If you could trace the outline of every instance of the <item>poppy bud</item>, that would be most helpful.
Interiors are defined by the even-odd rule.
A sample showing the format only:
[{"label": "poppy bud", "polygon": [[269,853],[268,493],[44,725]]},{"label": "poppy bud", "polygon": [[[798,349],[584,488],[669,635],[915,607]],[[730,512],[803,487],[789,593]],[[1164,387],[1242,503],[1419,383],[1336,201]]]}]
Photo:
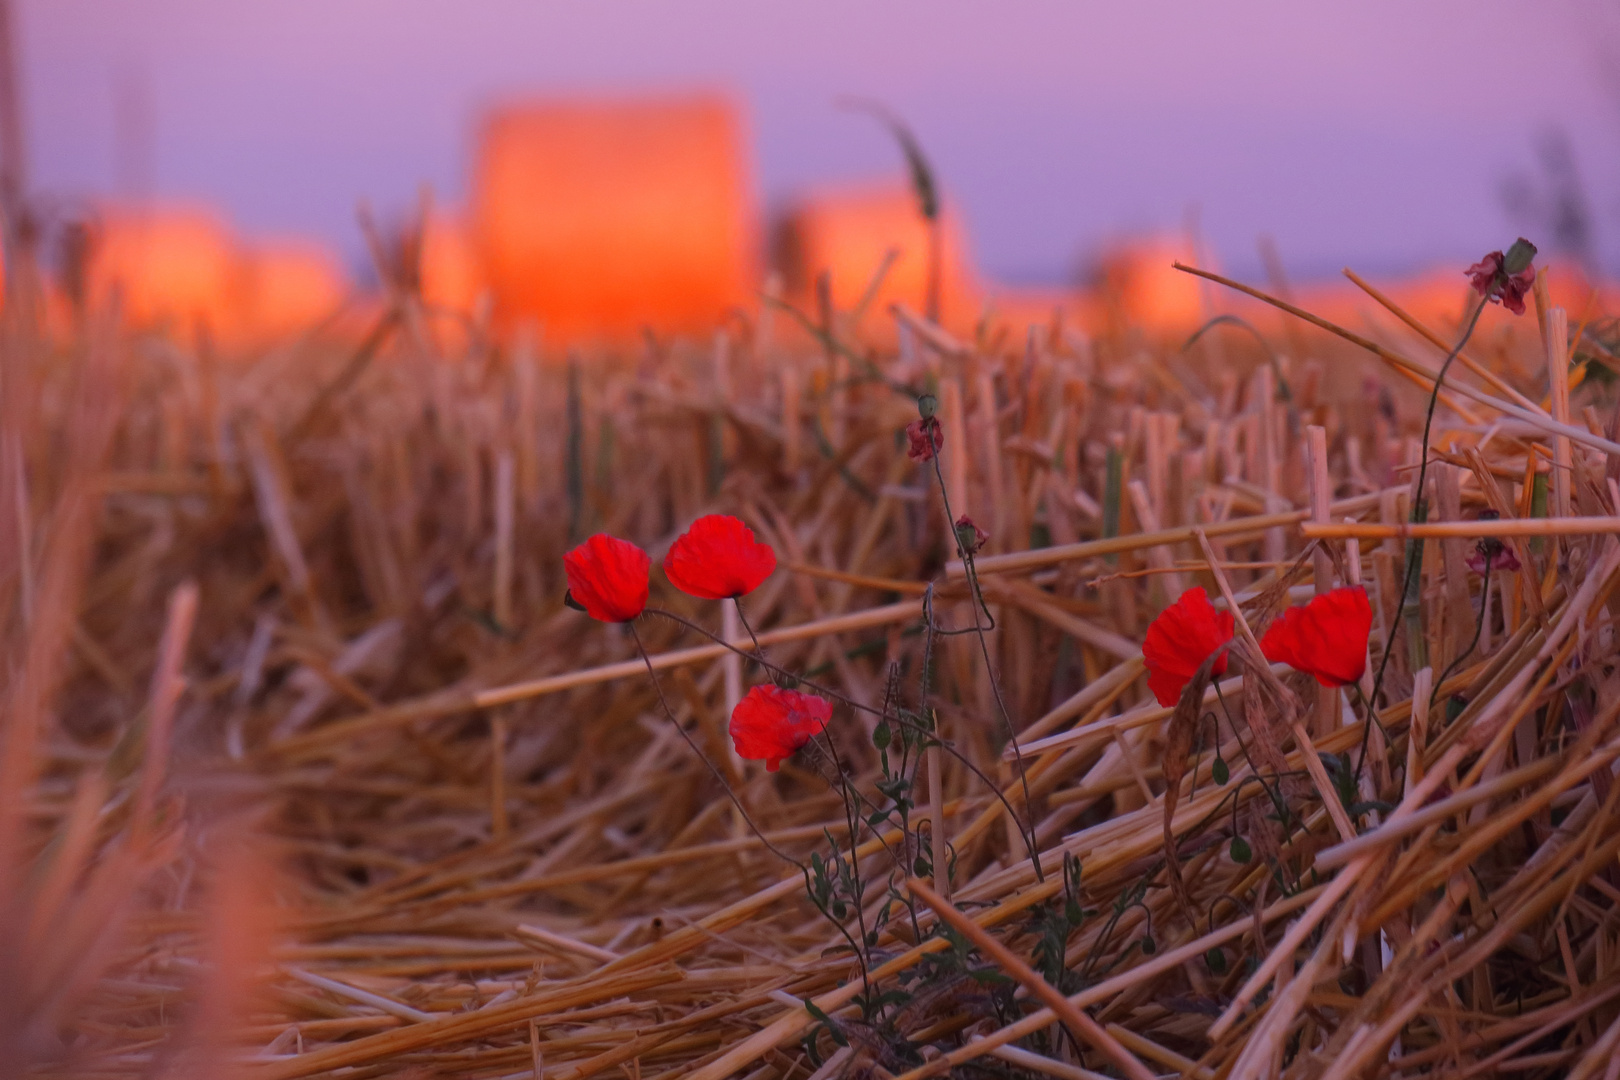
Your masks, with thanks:
[{"label": "poppy bud", "polygon": [[1530,266],[1537,252],[1537,248],[1526,239],[1521,237],[1514,242],[1505,254],[1502,267],[1503,272],[1510,277],[1518,275]]},{"label": "poppy bud", "polygon": [[937,411],[938,401],[935,395],[926,393],[918,397],[917,404],[919,415],[923,420],[931,419]]}]

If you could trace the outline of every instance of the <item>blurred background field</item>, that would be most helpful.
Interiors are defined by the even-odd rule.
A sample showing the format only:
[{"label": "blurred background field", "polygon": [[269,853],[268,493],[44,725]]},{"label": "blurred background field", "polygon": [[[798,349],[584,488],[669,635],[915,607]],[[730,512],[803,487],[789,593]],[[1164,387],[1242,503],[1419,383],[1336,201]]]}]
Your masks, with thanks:
[{"label": "blurred background field", "polygon": [[[1218,24],[1187,8],[825,11],[817,19],[716,4],[684,11],[349,4],[222,9],[167,0],[154,6],[0,4],[0,204],[6,235],[0,338],[0,608],[5,732],[0,770],[0,1057],[16,1075],[590,1077],[798,1080],[1126,1075],[1020,980],[1033,965],[1151,1076],[1611,1075],[1620,1056],[1615,589],[1620,583],[1616,288],[1620,35],[1602,7],[1478,5],[1302,13],[1252,3]],[[869,880],[903,889],[917,844],[944,835],[954,870],[934,886],[1014,954],[941,934],[926,904],[853,954],[674,731],[628,634],[563,607],[562,553],[599,530],[662,552],[698,514],[736,513],[776,548],[781,567],[748,604],[771,660],[868,704],[920,698],[924,597],[945,620],[966,619],[971,599],[932,472],[904,452],[922,391],[938,396],[945,491],[990,536],[979,565],[995,632],[941,643],[930,699],[951,746],[921,832],[855,829],[810,754],[771,774],[731,754],[725,718],[761,670],[667,620],[640,625],[673,712],[774,843],[798,859],[856,845]],[[1155,614],[1195,584],[1260,625],[1283,602],[1360,581],[1374,601],[1373,663],[1391,654],[1375,731],[1357,697],[1295,681],[1223,687],[1244,723],[1215,721],[1189,751],[1143,685],[1140,640]],[[1529,313],[1489,306],[1439,396],[1425,491],[1414,492],[1429,390],[1476,302],[1463,269],[1522,231],[1543,248]],[[1472,569],[1483,511],[1534,521],[1508,544],[1518,568]],[[860,784],[879,775],[870,719],[840,708],[833,729]],[[931,222],[888,119],[901,118],[930,160],[942,212]],[[735,618],[676,593],[654,572],[654,601],[740,643]],[[1318,322],[1174,266],[1229,273]],[[1453,534],[1404,538],[1418,496]],[[1044,872],[1033,871],[1011,811],[1029,819]],[[886,1004],[851,1003],[880,964]],[[995,715],[1003,696],[1027,777]]]}]

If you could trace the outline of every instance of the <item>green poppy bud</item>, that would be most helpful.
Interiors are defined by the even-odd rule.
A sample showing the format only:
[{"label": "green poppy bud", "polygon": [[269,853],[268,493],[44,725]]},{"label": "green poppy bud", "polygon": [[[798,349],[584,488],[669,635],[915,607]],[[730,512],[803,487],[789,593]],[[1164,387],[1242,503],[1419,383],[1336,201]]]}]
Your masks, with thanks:
[{"label": "green poppy bud", "polygon": [[1507,276],[1511,277],[1523,272],[1531,263],[1537,253],[1537,247],[1523,237],[1517,239],[1504,255],[1503,262],[1503,271]]}]

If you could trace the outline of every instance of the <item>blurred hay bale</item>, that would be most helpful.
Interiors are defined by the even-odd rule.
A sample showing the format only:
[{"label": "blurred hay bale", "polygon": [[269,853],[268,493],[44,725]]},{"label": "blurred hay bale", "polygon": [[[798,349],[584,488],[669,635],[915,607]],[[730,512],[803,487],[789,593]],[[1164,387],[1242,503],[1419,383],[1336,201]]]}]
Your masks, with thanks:
[{"label": "blurred hay bale", "polygon": [[324,245],[304,239],[285,239],[256,243],[242,254],[240,293],[245,310],[242,315],[246,330],[258,339],[282,338],[294,335],[328,318],[344,301],[348,289],[343,269],[335,255]]},{"label": "blurred hay bale", "polygon": [[528,316],[543,321],[552,340],[622,340],[636,336],[644,324],[662,332],[703,330],[722,319],[728,307],[749,297],[754,285],[752,206],[739,115],[729,99],[711,96],[684,98],[540,103],[502,107],[487,117],[479,142],[473,201],[474,226],[499,315],[506,320]]},{"label": "blurred hay bale", "polygon": [[[915,194],[901,183],[826,186],[807,193],[793,203],[776,230],[774,260],[783,274],[787,292],[810,311],[817,274],[828,273],[834,307],[848,309],[858,304],[883,270],[880,287],[871,300],[874,311],[883,312],[893,303],[903,303],[918,311],[924,311],[929,269],[929,227],[918,207]],[[970,326],[979,313],[985,291],[974,268],[962,218],[947,205],[943,212],[941,262],[941,323],[955,330]]]},{"label": "blurred hay bale", "polygon": [[114,289],[119,290],[127,317],[137,325],[171,324],[188,330],[200,320],[218,328],[233,324],[241,312],[242,288],[237,243],[223,217],[209,207],[191,205],[107,207],[98,216],[91,265],[91,290],[97,301],[103,303]]}]

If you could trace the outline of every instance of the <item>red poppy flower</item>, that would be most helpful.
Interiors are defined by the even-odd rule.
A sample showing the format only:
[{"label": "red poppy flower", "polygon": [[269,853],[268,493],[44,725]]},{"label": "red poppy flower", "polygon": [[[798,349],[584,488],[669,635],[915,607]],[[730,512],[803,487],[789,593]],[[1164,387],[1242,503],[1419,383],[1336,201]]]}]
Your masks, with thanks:
[{"label": "red poppy flower", "polygon": [[[1185,687],[1208,657],[1232,638],[1234,622],[1231,612],[1217,612],[1202,589],[1196,587],[1188,590],[1150,624],[1143,642],[1143,656],[1149,674],[1148,686],[1161,706],[1175,706]],[[1227,670],[1227,655],[1221,654],[1211,669],[1217,677]]]},{"label": "red poppy flower", "polygon": [[1338,588],[1314,598],[1308,604],[1287,609],[1272,624],[1260,643],[1262,653],[1269,661],[1286,663],[1298,670],[1312,675],[1324,686],[1344,686],[1358,682],[1365,668],[1372,613],[1366,591],[1360,586]]},{"label": "red poppy flower", "polygon": [[933,459],[935,452],[943,446],[942,428],[937,418],[931,416],[913,421],[904,429],[909,442],[907,453],[908,458],[917,462],[927,462]]},{"label": "red poppy flower", "polygon": [[650,559],[647,553],[635,544],[604,534],[597,534],[564,555],[565,570],[571,597],[592,617],[605,622],[627,622],[637,617],[645,609],[648,598]]},{"label": "red poppy flower", "polygon": [[753,686],[734,709],[728,726],[737,754],[748,760],[765,760],[767,771],[778,771],[781,761],[796,752],[824,729],[832,714],[832,703],[817,696],[784,689],[773,685]]},{"label": "red poppy flower", "polygon": [[664,570],[670,581],[683,592],[702,599],[726,599],[745,595],[759,586],[776,568],[776,555],[769,545],[756,541],[752,530],[735,517],[715,514],[700,517],[673,544],[663,563]]}]

